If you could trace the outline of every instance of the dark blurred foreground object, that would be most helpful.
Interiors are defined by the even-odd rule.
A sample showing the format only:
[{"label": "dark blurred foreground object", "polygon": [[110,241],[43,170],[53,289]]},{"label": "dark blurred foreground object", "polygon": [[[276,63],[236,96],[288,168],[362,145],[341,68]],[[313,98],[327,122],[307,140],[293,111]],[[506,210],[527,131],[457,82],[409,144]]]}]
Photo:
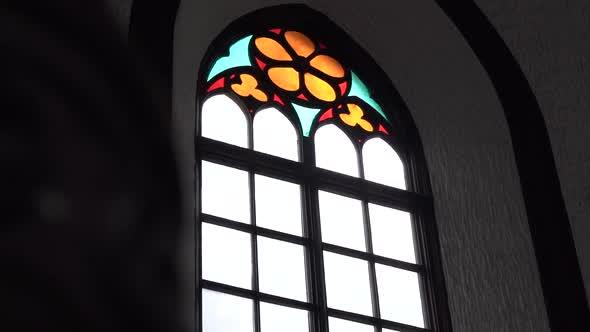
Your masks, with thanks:
[{"label": "dark blurred foreground object", "polygon": [[0,239],[0,331],[179,331],[178,288],[176,258],[180,208],[179,187],[169,134],[166,127],[169,105],[159,105],[156,82],[150,81],[132,56],[104,7],[95,1],[7,1],[0,7],[0,78],[2,87],[0,133],[2,212]]}]

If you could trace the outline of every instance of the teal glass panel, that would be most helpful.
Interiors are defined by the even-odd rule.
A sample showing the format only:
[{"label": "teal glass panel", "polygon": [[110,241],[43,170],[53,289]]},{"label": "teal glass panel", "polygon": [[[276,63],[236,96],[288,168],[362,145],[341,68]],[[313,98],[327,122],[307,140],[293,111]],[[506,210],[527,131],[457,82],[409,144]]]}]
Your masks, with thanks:
[{"label": "teal glass panel", "polygon": [[228,69],[237,67],[242,66],[251,66],[248,50],[248,46],[251,39],[253,35],[250,35],[241,39],[232,45],[229,49],[229,55],[218,59],[214,64],[207,78],[207,82],[216,75]]},{"label": "teal glass panel", "polygon": [[308,108],[292,103],[292,105],[295,110],[300,122],[302,129],[303,134],[305,137],[309,137],[311,127],[314,119],[319,112],[321,112],[321,109]]},{"label": "teal glass panel", "polygon": [[360,98],[368,104],[372,106],[384,119],[390,122],[380,105],[373,99],[371,98],[369,90],[366,86],[355,73],[351,71],[351,76],[352,82],[350,91],[348,95],[351,96],[355,96]]}]

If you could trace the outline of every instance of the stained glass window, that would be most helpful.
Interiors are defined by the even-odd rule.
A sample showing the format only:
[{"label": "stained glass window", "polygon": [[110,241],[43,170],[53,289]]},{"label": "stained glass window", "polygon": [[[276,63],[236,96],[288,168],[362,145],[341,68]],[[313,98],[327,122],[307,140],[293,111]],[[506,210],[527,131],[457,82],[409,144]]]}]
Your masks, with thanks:
[{"label": "stained glass window", "polygon": [[432,287],[430,275],[426,274],[428,258],[425,254],[421,222],[425,219],[428,199],[413,179],[417,176],[415,169],[409,167],[412,154],[406,147],[403,117],[395,114],[404,110],[383,106],[362,74],[363,63],[350,63],[351,58],[331,47],[335,42],[302,26],[298,28],[272,25],[262,29],[256,29],[221,42],[206,60],[200,83],[197,123],[199,256],[198,265],[199,331],[262,331],[341,332],[354,331],[438,331],[429,295],[423,291]]}]

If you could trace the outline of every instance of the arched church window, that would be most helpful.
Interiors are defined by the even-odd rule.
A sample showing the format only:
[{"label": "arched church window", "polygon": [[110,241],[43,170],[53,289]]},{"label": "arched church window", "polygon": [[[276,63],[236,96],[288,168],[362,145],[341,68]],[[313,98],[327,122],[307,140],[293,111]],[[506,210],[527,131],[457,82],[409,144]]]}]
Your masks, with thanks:
[{"label": "arched church window", "polygon": [[197,149],[198,298],[199,308],[198,330],[205,332],[259,332],[438,331],[435,278],[430,263],[427,223],[433,223],[430,196],[421,184],[427,183],[426,175],[416,163],[415,137],[402,103],[387,101],[396,91],[380,96],[372,86],[390,86],[367,73],[365,61],[345,51],[353,41],[314,25],[305,24],[305,20],[263,20],[247,25],[243,19],[229,27],[212,45],[202,66],[199,81],[196,140]]}]

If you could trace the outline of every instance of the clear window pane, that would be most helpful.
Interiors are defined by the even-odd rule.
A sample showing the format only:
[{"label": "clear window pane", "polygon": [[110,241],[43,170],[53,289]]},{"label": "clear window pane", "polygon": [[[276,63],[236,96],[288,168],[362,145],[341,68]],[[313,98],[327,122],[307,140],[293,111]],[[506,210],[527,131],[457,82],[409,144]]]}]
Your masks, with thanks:
[{"label": "clear window pane", "polygon": [[307,301],[305,265],[304,250],[303,246],[259,236],[258,241],[259,288],[261,292],[303,301]]},{"label": "clear window pane", "polygon": [[261,320],[261,332],[305,332],[309,331],[309,314],[307,311],[261,302],[260,306]]},{"label": "clear window pane", "polygon": [[229,167],[205,161],[202,161],[201,193],[202,191],[201,208],[203,213],[209,214],[239,222],[246,223],[250,223],[250,211],[248,173],[244,171]]},{"label": "clear window pane", "polygon": [[363,221],[363,217],[361,201],[347,197],[319,190],[320,225],[321,224],[322,241],[324,242],[358,250],[365,251],[366,249]]},{"label": "clear window pane", "polygon": [[374,326],[359,323],[341,319],[332,317],[328,318],[329,328],[330,332],[375,332]]},{"label": "clear window pane", "polygon": [[372,307],[369,278],[368,262],[362,260],[324,251],[324,262],[326,285],[327,301],[328,307],[366,315],[372,316]]},{"label": "clear window pane", "polygon": [[209,97],[203,104],[201,114],[201,134],[202,136],[242,147],[246,149],[248,145],[247,122],[245,114],[237,103],[233,99],[223,94]]},{"label": "clear window pane", "polygon": [[406,188],[404,170],[403,164],[396,152],[381,138],[374,138],[367,141],[363,147],[363,153],[364,175],[366,179],[375,182],[405,190]]},{"label": "clear window pane", "polygon": [[281,112],[274,108],[267,108],[256,113],[253,124],[254,134],[254,149],[258,151],[295,161],[299,161],[298,144],[298,138],[295,129],[291,123]]},{"label": "clear window pane", "polygon": [[247,233],[234,230],[202,222],[202,275],[204,279],[244,288],[251,289],[252,269],[251,246],[251,235]]},{"label": "clear window pane", "polygon": [[253,332],[253,304],[252,300],[204,289],[202,295],[202,316],[203,332]]},{"label": "clear window pane", "polygon": [[423,311],[418,274],[417,273],[396,268],[379,264],[376,264],[376,273],[378,288],[381,318],[419,327],[424,327]]},{"label": "clear window pane", "polygon": [[356,148],[354,148],[353,144],[346,134],[340,130],[337,126],[331,124],[323,126],[316,131],[315,138],[315,148],[316,166],[322,168],[352,176],[359,177]]},{"label": "clear window pane", "polygon": [[301,191],[300,186],[296,184],[256,174],[255,179],[256,222],[257,226],[259,226],[299,236],[302,236],[301,203]]},{"label": "clear window pane", "polygon": [[373,250],[375,254],[387,257],[412,263],[416,263],[416,259],[410,213],[370,203],[368,203],[369,209],[371,227]]}]

